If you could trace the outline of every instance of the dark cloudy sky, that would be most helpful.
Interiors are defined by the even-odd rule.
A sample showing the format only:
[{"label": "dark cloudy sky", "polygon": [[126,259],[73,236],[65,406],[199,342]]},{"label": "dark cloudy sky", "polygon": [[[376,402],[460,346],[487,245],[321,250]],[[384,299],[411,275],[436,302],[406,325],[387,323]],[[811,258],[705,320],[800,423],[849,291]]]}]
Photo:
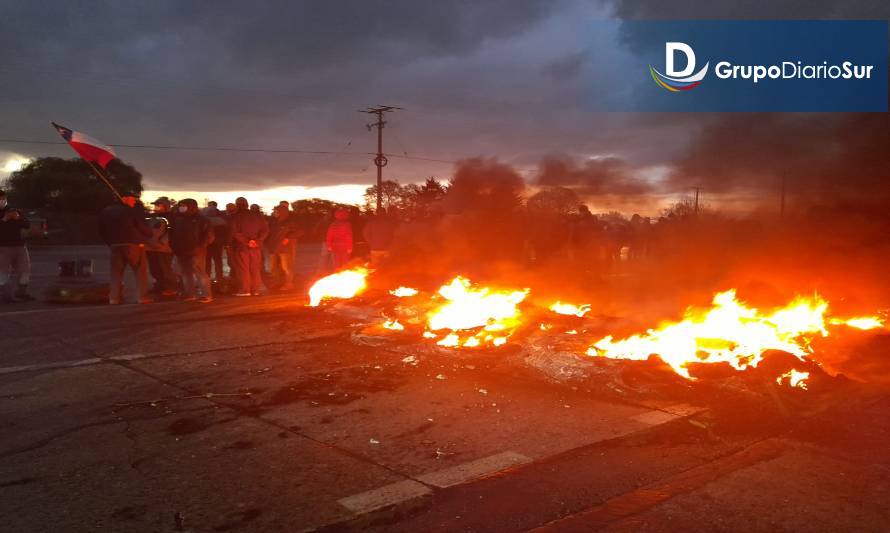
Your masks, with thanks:
[{"label": "dark cloudy sky", "polygon": [[[585,44],[584,21],[607,18],[887,18],[887,1],[694,2],[597,0],[379,1],[86,1],[0,0],[0,138],[56,140],[50,119],[112,144],[145,144],[368,152],[374,149],[375,136],[364,128],[370,118],[355,111],[376,103],[405,107],[391,116],[385,139],[387,152],[449,161],[479,155],[496,157],[521,169],[530,181],[537,180],[540,160],[555,156],[577,166],[569,181],[593,194],[640,192],[633,180],[651,181],[684,167],[709,172],[700,159],[702,134],[732,118],[718,114],[657,114],[593,113],[583,110],[578,75]],[[158,151],[120,148],[117,154],[140,169],[151,189],[238,190],[293,185],[325,185],[372,182],[375,168],[365,156]],[[407,183],[429,176],[450,177],[452,164],[394,158],[386,175]],[[12,154],[71,156],[66,147],[0,143],[0,160]],[[605,64],[618,53],[617,44],[604,40],[596,54]],[[657,192],[687,187],[689,183],[671,177]],[[591,156],[610,162],[583,172]],[[559,177],[546,175],[544,182],[560,182]],[[610,188],[617,168],[616,188]]]}]

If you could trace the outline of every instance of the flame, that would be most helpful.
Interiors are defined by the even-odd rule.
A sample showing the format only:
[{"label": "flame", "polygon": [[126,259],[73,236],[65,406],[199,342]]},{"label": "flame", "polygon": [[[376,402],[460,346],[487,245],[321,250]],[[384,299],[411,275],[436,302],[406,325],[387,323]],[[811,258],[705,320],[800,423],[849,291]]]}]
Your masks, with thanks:
[{"label": "flame", "polygon": [[396,289],[389,291],[389,293],[397,297],[408,297],[416,295],[419,291],[417,289],[408,287],[401,286]]},{"label": "flame", "polygon": [[435,344],[446,347],[456,347],[460,345],[460,337],[452,332]]},{"label": "flame", "polygon": [[364,291],[367,286],[366,279],[369,272],[365,267],[358,267],[351,269],[335,273],[320,279],[313,284],[309,291],[310,301],[309,306],[317,306],[325,299],[335,298],[344,299],[351,298]]},{"label": "flame", "polygon": [[[458,276],[449,283],[441,287],[437,293],[448,301],[428,314],[428,331],[449,330],[448,334],[436,344],[443,346],[477,347],[484,342],[499,346],[505,343],[510,334],[519,324],[520,311],[517,307],[526,297],[530,290],[496,290],[486,287],[476,288],[465,278]],[[469,333],[463,340],[457,332],[479,330],[475,333]],[[492,332],[501,332],[496,337]]]},{"label": "flame", "polygon": [[549,307],[550,310],[558,314],[567,315],[573,315],[578,317],[582,317],[590,311],[590,304],[584,304],[579,306],[558,301]]},{"label": "flame", "polygon": [[726,362],[738,370],[756,366],[762,359],[763,352],[772,349],[788,352],[803,360],[809,352],[808,339],[816,335],[826,336],[825,319],[828,303],[817,296],[810,298],[798,297],[784,308],[765,314],[738,301],[734,289],[714,295],[712,308],[705,310],[687,309],[682,322],[666,324],[642,334],[615,341],[612,336],[606,336],[588,350],[588,355],[619,359],[645,360],[652,354],[658,354],[677,374],[691,379],[687,367],[691,362],[712,363]]},{"label": "flame", "polygon": [[808,389],[806,381],[810,376],[809,372],[803,372],[792,369],[776,378],[777,384],[782,385],[785,380],[793,388],[799,388],[804,390]]},{"label": "flame", "polygon": [[388,319],[383,323],[382,327],[386,329],[395,330],[403,330],[406,328],[396,319]]},{"label": "flame", "polygon": [[868,330],[882,328],[884,327],[884,322],[880,317],[868,316],[866,317],[859,317],[847,319],[843,319],[833,318],[829,323],[839,325],[844,325],[858,329],[864,330]]}]

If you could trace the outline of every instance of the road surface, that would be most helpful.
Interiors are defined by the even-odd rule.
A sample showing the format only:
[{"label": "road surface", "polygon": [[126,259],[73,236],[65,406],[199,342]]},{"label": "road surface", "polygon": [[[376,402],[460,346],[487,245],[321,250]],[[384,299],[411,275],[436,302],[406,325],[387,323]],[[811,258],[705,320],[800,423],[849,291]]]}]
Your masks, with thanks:
[{"label": "road surface", "polygon": [[645,395],[589,382],[556,383],[522,362],[515,349],[452,354],[389,344],[375,346],[355,341],[351,319],[305,306],[299,293],[243,299],[222,298],[210,305],[176,302],[143,305],[64,307],[33,304],[3,307],[0,318],[4,348],[0,357],[0,511],[4,531],[332,531],[362,529],[388,531],[880,531],[890,528],[890,449],[890,400],[884,393],[851,383],[839,393],[743,400],[735,393],[664,388]]}]

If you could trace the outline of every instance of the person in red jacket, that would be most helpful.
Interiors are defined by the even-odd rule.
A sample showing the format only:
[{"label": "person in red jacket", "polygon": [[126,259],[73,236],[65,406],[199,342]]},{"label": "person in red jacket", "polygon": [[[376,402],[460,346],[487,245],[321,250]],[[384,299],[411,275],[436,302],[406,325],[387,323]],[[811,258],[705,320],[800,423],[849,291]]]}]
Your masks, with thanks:
[{"label": "person in red jacket", "polygon": [[326,239],[327,248],[332,256],[333,264],[335,270],[339,269],[346,265],[350,259],[353,247],[353,238],[352,227],[349,221],[350,215],[348,210],[344,209],[338,209],[334,214],[334,220],[329,226],[327,230]]}]

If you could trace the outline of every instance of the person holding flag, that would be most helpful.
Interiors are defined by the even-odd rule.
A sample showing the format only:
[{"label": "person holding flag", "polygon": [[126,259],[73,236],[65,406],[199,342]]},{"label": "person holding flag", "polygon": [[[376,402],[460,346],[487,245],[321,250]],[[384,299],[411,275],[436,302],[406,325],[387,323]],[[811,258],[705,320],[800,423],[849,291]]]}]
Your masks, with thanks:
[{"label": "person holding flag", "polygon": [[103,171],[117,156],[112,148],[82,133],[52,122],[53,127],[71,147],[90,167],[95,175],[106,185],[119,201],[107,207],[100,213],[99,222],[100,234],[111,250],[110,268],[109,304],[122,304],[123,280],[124,271],[128,266],[134,271],[138,287],[138,303],[150,303],[148,283],[148,262],[145,249],[145,242],[153,236],[151,226],[147,223],[144,208],[137,207],[138,195],[135,191],[126,191],[122,194],[113,185]]},{"label": "person holding flag", "polygon": [[148,284],[148,264],[144,243],[154,234],[146,220],[144,211],[137,206],[137,195],[128,191],[123,193],[121,202],[110,205],[101,212],[99,219],[100,234],[111,250],[110,269],[109,303],[113,305],[122,303],[123,277],[125,269],[129,267],[133,270],[137,282],[139,303],[151,303]]}]

